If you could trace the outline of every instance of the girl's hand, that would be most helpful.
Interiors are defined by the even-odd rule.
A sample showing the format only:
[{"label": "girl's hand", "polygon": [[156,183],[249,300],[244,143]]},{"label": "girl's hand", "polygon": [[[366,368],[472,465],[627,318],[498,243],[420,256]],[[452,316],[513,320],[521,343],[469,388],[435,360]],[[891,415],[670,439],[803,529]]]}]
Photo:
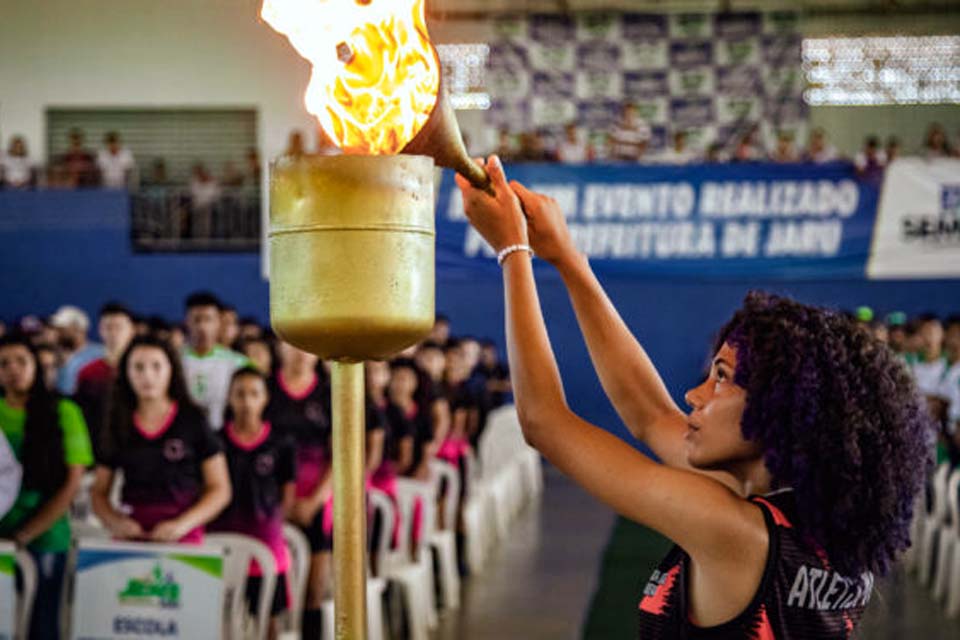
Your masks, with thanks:
[{"label": "girl's hand", "polygon": [[577,255],[578,251],[572,240],[563,212],[554,198],[530,190],[514,179],[510,185],[522,204],[531,246],[537,256],[556,266],[564,260]]},{"label": "girl's hand", "polygon": [[114,522],[109,528],[110,532],[115,538],[125,540],[141,540],[146,537],[143,529],[139,523],[131,518],[127,517],[122,517]]},{"label": "girl's hand", "polygon": [[182,522],[176,519],[160,522],[151,530],[150,539],[159,542],[177,542],[187,534],[189,530]]},{"label": "girl's hand", "polygon": [[457,173],[456,181],[462,193],[465,212],[471,223],[496,252],[512,245],[528,243],[526,223],[519,200],[507,183],[501,162],[495,154],[484,164],[481,159],[476,162],[488,172],[495,197],[481,190],[475,188],[464,178]]},{"label": "girl's hand", "polygon": [[[304,500],[297,500],[294,504],[291,510],[290,519],[295,523],[305,528],[310,526],[320,509]],[[322,502],[319,504],[322,506]]]}]

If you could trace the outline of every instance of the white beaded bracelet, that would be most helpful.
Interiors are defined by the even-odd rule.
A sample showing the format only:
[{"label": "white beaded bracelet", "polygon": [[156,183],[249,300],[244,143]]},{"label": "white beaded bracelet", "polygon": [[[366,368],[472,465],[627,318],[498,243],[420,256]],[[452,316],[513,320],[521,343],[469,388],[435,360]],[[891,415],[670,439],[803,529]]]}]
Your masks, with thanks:
[{"label": "white beaded bracelet", "polygon": [[502,266],[505,259],[512,254],[521,251],[527,251],[532,257],[534,254],[532,247],[526,244],[516,244],[505,247],[498,253],[497,258],[498,265]]}]

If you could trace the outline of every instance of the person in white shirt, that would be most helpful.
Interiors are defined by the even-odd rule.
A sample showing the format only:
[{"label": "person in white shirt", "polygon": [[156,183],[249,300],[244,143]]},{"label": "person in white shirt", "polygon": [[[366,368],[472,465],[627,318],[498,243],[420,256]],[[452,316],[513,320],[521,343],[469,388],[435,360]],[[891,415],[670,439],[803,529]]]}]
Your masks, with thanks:
[{"label": "person in white shirt", "polygon": [[635,105],[629,103],[624,105],[620,121],[614,128],[610,135],[610,152],[613,160],[624,162],[637,162],[645,155],[651,136],[651,129],[641,117]]},{"label": "person in white shirt", "polygon": [[96,162],[101,178],[102,187],[114,189],[126,189],[133,186],[136,168],[136,163],[132,153],[128,148],[121,146],[120,135],[113,131],[106,133],[104,139],[105,147],[98,152]]},{"label": "person in white shirt", "polygon": [[0,520],[9,511],[19,493],[22,476],[22,468],[14,455],[5,435],[0,430]]},{"label": "person in white shirt", "polygon": [[808,162],[819,164],[830,162],[837,159],[837,153],[835,148],[827,142],[825,130],[817,126],[811,131],[807,147],[804,154],[804,160]]},{"label": "person in white shirt", "polygon": [[953,316],[946,321],[944,336],[944,348],[947,364],[947,369],[943,375],[939,391],[940,395],[947,403],[946,415],[947,419],[946,426],[948,433],[955,434],[960,430],[960,316]]},{"label": "person in white shirt", "polygon": [[34,172],[29,159],[25,139],[21,136],[13,136],[11,140],[6,155],[0,156],[0,174],[3,187],[7,189],[25,189],[31,187],[34,181]]},{"label": "person in white shirt", "polygon": [[944,331],[942,324],[934,315],[924,315],[919,320],[917,331],[917,337],[919,344],[918,357],[912,365],[912,370],[918,391],[925,397],[932,416],[940,422],[944,417],[948,398],[944,397],[942,390],[945,377],[947,373],[948,363],[943,351]]},{"label": "person in white shirt", "polygon": [[589,150],[585,138],[580,132],[575,123],[568,123],[564,129],[564,137],[557,147],[557,158],[559,162],[566,164],[582,164],[589,161]]},{"label": "person in white shirt", "polygon": [[219,344],[221,329],[221,314],[223,306],[217,298],[208,292],[197,292],[188,297],[186,303],[186,323],[188,335],[188,343],[183,350],[182,357],[184,372],[192,398],[206,413],[211,427],[216,431],[222,427],[231,378],[236,369],[251,363],[246,357]]},{"label": "person in white shirt", "polygon": [[687,132],[683,130],[676,130],[673,135],[673,144],[662,154],[662,161],[667,164],[683,165],[693,162],[697,156],[687,145]]}]

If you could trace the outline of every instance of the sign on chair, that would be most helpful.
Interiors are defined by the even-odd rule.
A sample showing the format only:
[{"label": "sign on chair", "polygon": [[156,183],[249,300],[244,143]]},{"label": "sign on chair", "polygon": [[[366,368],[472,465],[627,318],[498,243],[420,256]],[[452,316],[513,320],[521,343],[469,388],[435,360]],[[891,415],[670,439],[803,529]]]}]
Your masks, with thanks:
[{"label": "sign on chair", "polygon": [[74,640],[114,638],[218,638],[221,634],[221,612],[223,605],[223,554],[221,548],[163,545],[87,540],[80,540],[76,550],[74,601],[71,636]]},{"label": "sign on chair", "polygon": [[15,573],[16,560],[14,544],[7,542],[0,542],[0,640],[13,640],[17,619],[15,615],[16,606]]}]

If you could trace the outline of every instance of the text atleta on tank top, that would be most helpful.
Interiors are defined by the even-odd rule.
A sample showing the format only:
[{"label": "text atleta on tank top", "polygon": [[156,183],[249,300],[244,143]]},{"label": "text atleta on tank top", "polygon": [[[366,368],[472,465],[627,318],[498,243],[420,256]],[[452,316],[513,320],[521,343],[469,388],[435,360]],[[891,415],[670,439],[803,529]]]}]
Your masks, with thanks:
[{"label": "text atleta on tank top", "polygon": [[850,638],[870,597],[874,582],[872,574],[866,573],[858,577],[845,576],[833,571],[825,553],[799,534],[792,524],[796,521],[793,491],[788,490],[762,497],[750,497],[751,501],[761,507],[770,536],[768,560],[756,595],[744,611],[732,621],[713,627],[697,627],[689,621],[686,578],[688,571],[689,556],[678,547],[674,547],[653,573],[643,591],[639,605],[639,639],[644,640],[660,639],[719,640],[731,639],[772,640],[818,640]]}]

